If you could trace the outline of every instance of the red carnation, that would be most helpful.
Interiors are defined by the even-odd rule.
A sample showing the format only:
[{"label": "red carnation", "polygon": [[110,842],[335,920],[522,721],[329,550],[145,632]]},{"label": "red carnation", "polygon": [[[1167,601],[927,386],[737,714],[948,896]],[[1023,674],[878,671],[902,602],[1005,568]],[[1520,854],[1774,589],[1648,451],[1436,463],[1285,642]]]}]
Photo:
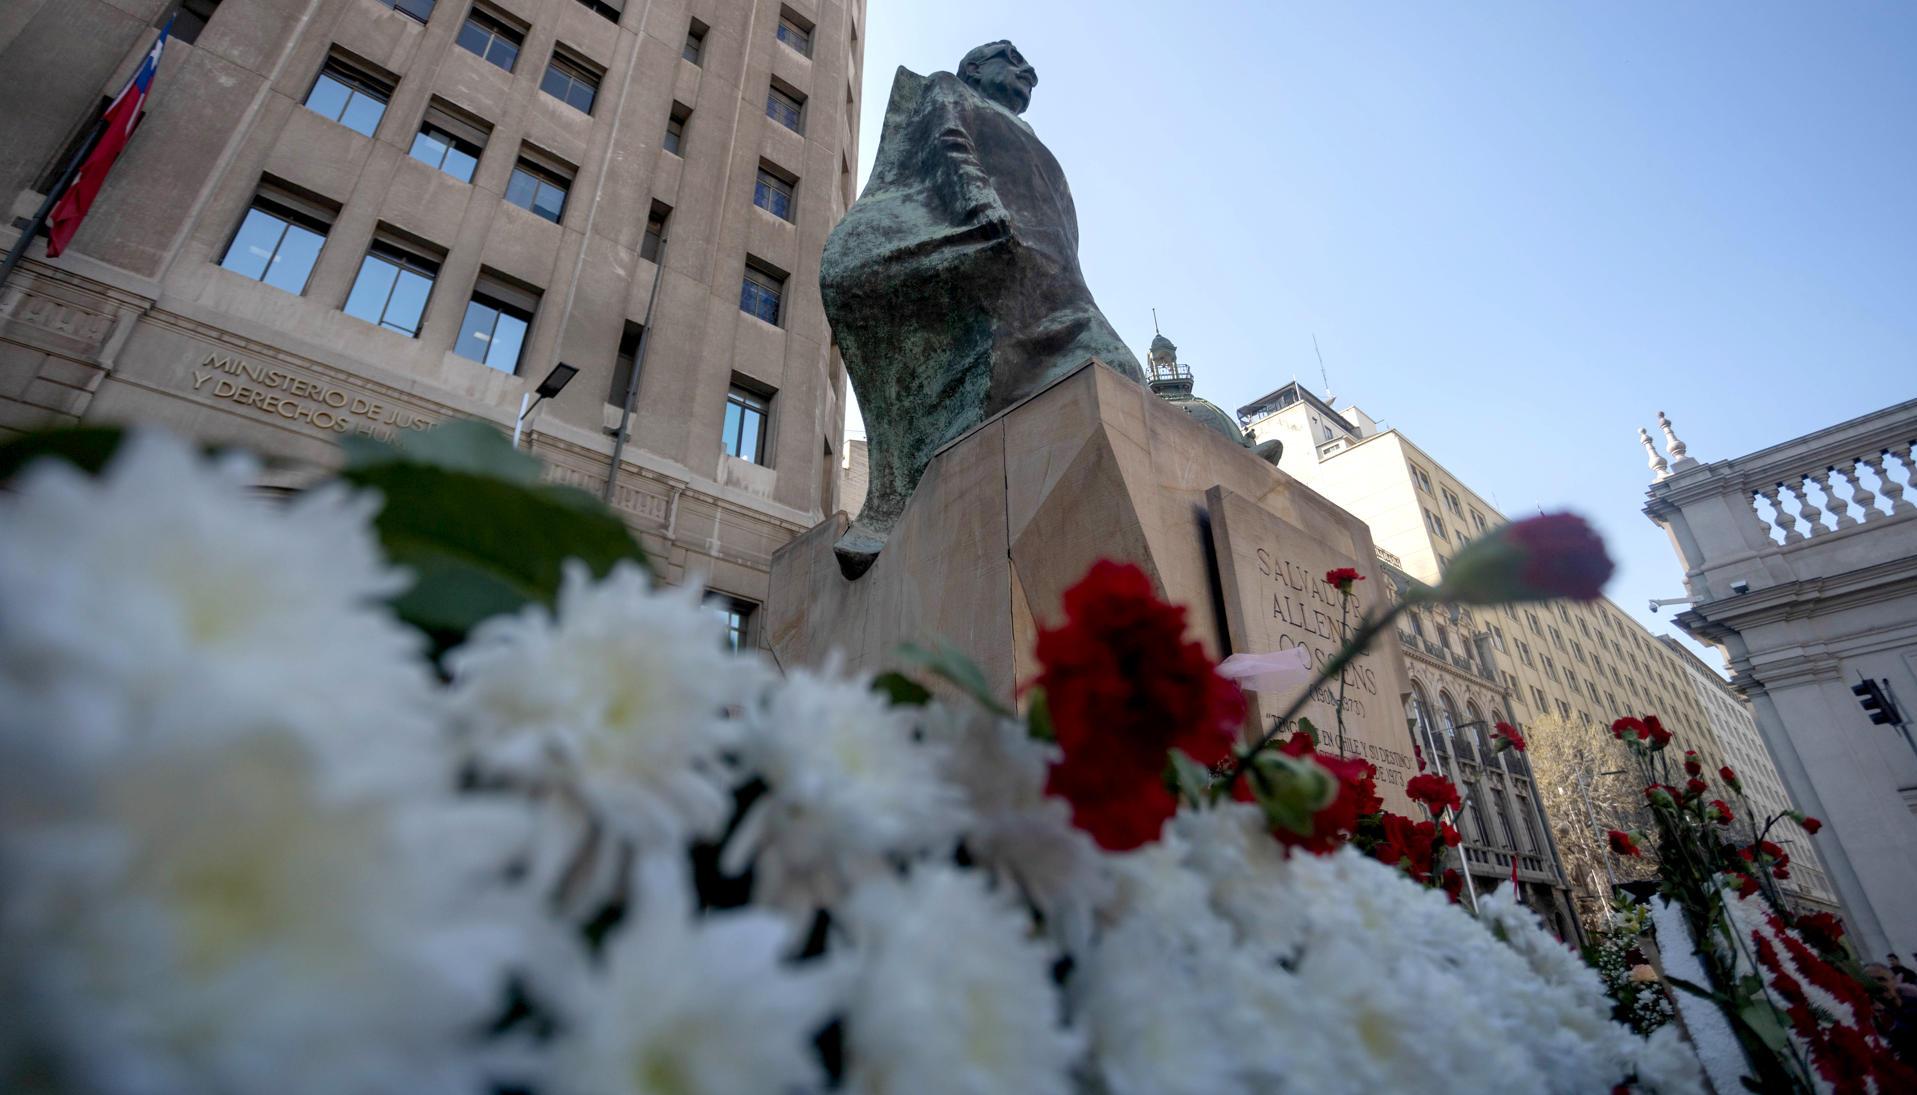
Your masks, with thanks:
[{"label": "red carnation", "polygon": [[1643,721],[1637,718],[1629,716],[1624,716],[1614,721],[1610,729],[1614,736],[1622,741],[1627,733],[1634,734],[1637,739],[1642,740],[1649,736],[1649,731]]},{"label": "red carnation", "polygon": [[1457,788],[1447,779],[1434,773],[1425,773],[1414,777],[1406,784],[1405,791],[1410,800],[1424,805],[1436,816],[1448,808],[1455,812],[1462,810],[1462,803]]},{"label": "red carnation", "polygon": [[1618,830],[1608,830],[1608,840],[1611,851],[1619,855],[1631,857],[1641,857],[1642,851],[1633,838],[1631,834]]},{"label": "red carnation", "polygon": [[1695,750],[1686,750],[1683,768],[1687,775],[1693,777],[1701,776],[1703,770],[1702,765]]},{"label": "red carnation", "polygon": [[1458,903],[1464,884],[1464,880],[1461,874],[1455,869],[1447,868],[1442,875],[1441,887],[1453,904]]},{"label": "red carnation", "polygon": [[1493,731],[1494,753],[1501,753],[1507,750],[1513,750],[1523,753],[1528,745],[1515,726],[1501,721],[1496,723]]},{"label": "red carnation", "polygon": [[1685,795],[1686,800],[1699,798],[1709,787],[1702,779],[1692,778],[1687,781]]},{"label": "red carnation", "polygon": [[1327,571],[1324,577],[1325,583],[1334,587],[1341,593],[1348,596],[1352,594],[1355,582],[1365,580],[1363,575],[1354,568],[1350,567],[1341,567]]},{"label": "red carnation", "polygon": [[1709,807],[1715,814],[1715,822],[1722,826],[1727,826],[1732,823],[1734,816],[1729,806],[1722,799],[1715,799],[1710,802]]},{"label": "red carnation", "polygon": [[1177,806],[1162,780],[1170,749],[1180,749],[1201,765],[1213,766],[1226,758],[1243,717],[1243,697],[1237,686],[1217,676],[1201,644],[1184,639],[1186,609],[1159,600],[1149,578],[1137,566],[1100,561],[1064,595],[1065,625],[1040,631],[1035,652],[1042,668],[1036,684],[1043,688],[1063,758],[1051,770],[1046,790],[1071,802],[1074,823],[1111,851],[1130,850],[1155,838]]},{"label": "red carnation", "polygon": [[1740,872],[1730,872],[1731,877],[1737,882],[1737,893],[1742,898],[1747,898],[1757,892],[1759,888],[1757,881],[1749,873]]},{"label": "red carnation", "polygon": [[1737,792],[1741,793],[1741,783],[1732,768],[1723,765],[1718,772],[1721,780]]},{"label": "red carnation", "polygon": [[1822,823],[1818,818],[1807,816],[1801,820],[1800,825],[1807,834],[1814,835],[1822,828]]},{"label": "red carnation", "polygon": [[1645,715],[1642,721],[1647,735],[1654,749],[1661,749],[1669,744],[1673,736],[1669,731],[1665,729],[1656,715]]},{"label": "red carnation", "polygon": [[1454,557],[1438,590],[1438,598],[1449,602],[1487,604],[1563,598],[1594,601],[1614,569],[1600,538],[1581,517],[1560,512],[1508,523],[1470,543]]}]

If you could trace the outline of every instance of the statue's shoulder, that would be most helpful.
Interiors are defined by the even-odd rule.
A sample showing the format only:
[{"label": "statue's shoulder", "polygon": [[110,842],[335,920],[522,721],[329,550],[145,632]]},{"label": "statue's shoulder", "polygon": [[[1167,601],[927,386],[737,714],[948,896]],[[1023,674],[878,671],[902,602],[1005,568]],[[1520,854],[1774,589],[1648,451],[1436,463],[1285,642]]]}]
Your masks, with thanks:
[{"label": "statue's shoulder", "polygon": [[941,71],[922,76],[901,65],[896,72],[887,111],[888,119],[910,117],[935,100],[953,101],[962,99],[968,92],[965,84],[953,73]]}]

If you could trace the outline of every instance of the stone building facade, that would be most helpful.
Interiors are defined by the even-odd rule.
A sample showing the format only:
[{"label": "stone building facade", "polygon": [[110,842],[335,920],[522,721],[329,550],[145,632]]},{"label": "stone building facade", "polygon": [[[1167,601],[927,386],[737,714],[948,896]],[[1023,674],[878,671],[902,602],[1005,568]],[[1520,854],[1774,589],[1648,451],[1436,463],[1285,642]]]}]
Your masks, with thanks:
[{"label": "stone building facade", "polygon": [[[1454,620],[1427,619],[1415,645],[1431,661],[1452,665],[1470,685],[1451,694],[1451,719],[1460,723],[1508,721],[1521,728],[1548,715],[1602,734],[1620,714],[1656,713],[1685,746],[1715,740],[1682,661],[1617,605],[1602,598],[1591,603],[1555,602],[1486,607]],[[1239,409],[1239,420],[1256,441],[1283,440],[1281,469],[1369,523],[1375,542],[1402,572],[1421,582],[1435,583],[1461,547],[1507,520],[1490,503],[1397,429],[1384,429],[1355,405],[1340,409],[1293,382]],[[1448,710],[1434,677],[1423,679],[1425,719],[1442,725]],[[1577,828],[1584,820],[1560,818],[1556,821]]]},{"label": "stone building facade", "polygon": [[[1465,802],[1460,830],[1475,889],[1481,892],[1509,882],[1515,866],[1521,897],[1567,940],[1580,940],[1581,934],[1566,877],[1525,756],[1517,751],[1494,752],[1490,732],[1512,705],[1507,684],[1470,638],[1482,630],[1473,609],[1423,606],[1400,617],[1399,636],[1411,689],[1409,709],[1414,738],[1431,764],[1456,783]],[[1404,589],[1410,577],[1389,559],[1381,559],[1387,576],[1398,589]]]},{"label": "stone building facade", "polygon": [[836,508],[845,383],[819,300],[816,273],[825,236],[853,200],[865,3],[851,0],[14,0],[0,19],[0,194],[13,215],[0,240],[10,245],[102,101],[121,87],[167,18],[178,15],[143,122],[69,251],[49,262],[38,243],[0,296],[0,428],[10,431],[75,421],[157,423],[206,442],[234,443],[313,467],[333,462],[343,433],[389,434],[461,415],[513,426],[523,397],[562,361],[579,373],[526,420],[526,442],[559,481],[604,493],[629,376],[646,330],[630,430],[611,499],[674,580],[701,573],[746,611],[763,599],[771,551]]},{"label": "stone building facade", "polygon": [[1644,437],[1654,478],[1643,511],[1668,532],[1683,569],[1691,607],[1676,620],[1691,635],[1726,651],[1733,686],[1750,701],[1757,728],[1793,801],[1826,824],[1815,842],[1859,948],[1868,959],[1917,950],[1917,742],[1909,725],[1873,724],[1851,689],[1864,679],[1881,683],[1908,723],[1917,697],[1917,506],[1913,505],[1917,400],[1912,400],[1736,458],[1707,463],[1694,458],[1663,418],[1665,454]]}]

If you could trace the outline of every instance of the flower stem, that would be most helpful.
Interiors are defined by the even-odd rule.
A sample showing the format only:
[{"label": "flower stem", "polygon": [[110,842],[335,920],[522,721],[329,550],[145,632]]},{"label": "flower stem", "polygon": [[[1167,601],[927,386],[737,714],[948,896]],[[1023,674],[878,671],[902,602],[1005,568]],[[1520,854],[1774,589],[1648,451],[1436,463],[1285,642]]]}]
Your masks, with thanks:
[{"label": "flower stem", "polygon": [[[1338,675],[1339,692],[1335,710],[1335,716],[1339,755],[1342,760],[1346,755],[1345,732],[1345,707],[1347,676],[1346,667],[1341,665]],[[1349,612],[1352,596],[1348,591],[1343,591],[1341,598],[1340,641],[1349,641]]]},{"label": "flower stem", "polygon": [[1401,600],[1376,619],[1362,622],[1357,632],[1314,678],[1284,712],[1273,721],[1270,728],[1253,747],[1239,756],[1219,789],[1219,794],[1228,794],[1252,757],[1271,744],[1286,724],[1292,721],[1312,699],[1318,687],[1334,677],[1341,675],[1349,664],[1364,652],[1369,646],[1408,606]]}]

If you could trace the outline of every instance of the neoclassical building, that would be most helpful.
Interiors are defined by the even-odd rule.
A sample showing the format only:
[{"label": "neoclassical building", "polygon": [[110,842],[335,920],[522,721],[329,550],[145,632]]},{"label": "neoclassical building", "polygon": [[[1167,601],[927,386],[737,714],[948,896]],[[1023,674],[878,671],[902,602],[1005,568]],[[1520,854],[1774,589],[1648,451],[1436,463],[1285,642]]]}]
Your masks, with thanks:
[{"label": "neoclassical building", "polygon": [[[1653,475],[1643,512],[1667,531],[1681,565],[1690,606],[1677,620],[1690,634],[1725,651],[1734,687],[1750,701],[1757,729],[1792,801],[1827,825],[1815,842],[1860,950],[1870,959],[1917,949],[1917,738],[1913,737],[1911,705],[1917,704],[1917,506],[1912,503],[1917,400],[1911,400],[1741,456],[1706,463],[1693,457],[1660,412],[1664,453],[1640,430]],[[1852,689],[1872,683],[1903,718],[1875,723]]]},{"label": "neoclassical building", "polygon": [[73,422],[145,422],[317,469],[338,460],[337,437],[358,432],[386,436],[461,415],[513,427],[525,397],[564,364],[577,372],[525,420],[525,442],[558,480],[608,497],[673,579],[705,575],[748,642],[773,550],[836,509],[845,383],[820,302],[816,273],[825,237],[853,200],[866,4],[855,0],[12,0],[0,7],[0,196],[10,212],[0,246],[10,246],[87,131],[102,101],[123,86],[169,18],[174,22],[142,122],[69,250],[51,261],[37,242],[0,295],[0,433]]}]

